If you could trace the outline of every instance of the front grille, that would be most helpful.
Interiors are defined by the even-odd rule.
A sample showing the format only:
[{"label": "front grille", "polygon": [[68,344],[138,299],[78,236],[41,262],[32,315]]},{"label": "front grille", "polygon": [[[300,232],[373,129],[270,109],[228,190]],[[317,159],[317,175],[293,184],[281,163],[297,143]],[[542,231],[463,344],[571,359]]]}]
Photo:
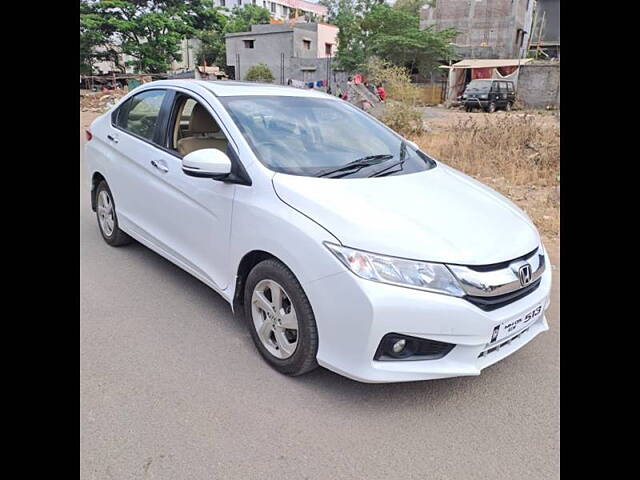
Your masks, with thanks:
[{"label": "front grille", "polygon": [[[448,265],[450,270],[459,282],[466,295],[462,297],[484,311],[492,311],[510,304],[526,296],[536,290],[540,285],[542,276],[546,266],[544,250],[537,248],[529,253],[508,261],[480,266]],[[528,285],[522,287],[523,281],[520,277],[520,272],[527,265],[529,269]]]},{"label": "front grille", "polygon": [[510,304],[523,298],[537,289],[540,285],[541,279],[539,279],[527,286],[517,291],[492,297],[466,296],[463,298],[485,311],[492,311]]}]

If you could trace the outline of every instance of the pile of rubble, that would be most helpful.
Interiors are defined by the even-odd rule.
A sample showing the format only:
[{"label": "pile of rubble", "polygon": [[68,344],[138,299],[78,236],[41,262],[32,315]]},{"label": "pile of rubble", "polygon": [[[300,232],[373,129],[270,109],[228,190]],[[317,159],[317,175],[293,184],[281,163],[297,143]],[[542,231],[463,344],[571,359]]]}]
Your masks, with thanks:
[{"label": "pile of rubble", "polygon": [[103,113],[113,106],[122,97],[128,93],[128,89],[126,88],[122,89],[118,88],[112,90],[96,92],[80,93],[80,110],[82,111]]}]

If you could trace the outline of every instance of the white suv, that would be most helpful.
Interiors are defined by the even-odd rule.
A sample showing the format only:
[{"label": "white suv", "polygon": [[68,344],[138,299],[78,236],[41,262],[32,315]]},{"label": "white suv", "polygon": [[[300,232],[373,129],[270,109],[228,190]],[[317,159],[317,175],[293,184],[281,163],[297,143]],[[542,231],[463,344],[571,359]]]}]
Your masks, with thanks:
[{"label": "white suv", "polygon": [[115,247],[135,239],[184,269],[218,292],[247,323],[260,354],[278,371],[296,376],[321,365],[348,377],[365,382],[407,381],[479,374],[480,370],[514,352],[549,327],[543,314],[549,303],[551,275],[543,244],[529,218],[508,200],[478,182],[432,158],[370,116],[341,99],[313,91],[258,84],[182,80],[152,82],[130,92],[120,103],[90,124],[85,150],[92,205],[104,240]]}]

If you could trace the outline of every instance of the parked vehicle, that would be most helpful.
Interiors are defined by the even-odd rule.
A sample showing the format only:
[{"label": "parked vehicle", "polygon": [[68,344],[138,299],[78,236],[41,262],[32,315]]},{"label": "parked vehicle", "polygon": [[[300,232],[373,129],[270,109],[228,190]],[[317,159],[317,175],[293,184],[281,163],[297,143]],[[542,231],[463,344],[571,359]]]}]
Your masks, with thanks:
[{"label": "parked vehicle", "polygon": [[551,275],[544,246],[530,219],[510,201],[480,183],[438,161],[350,103],[317,91],[233,82],[170,80],[143,84],[91,124],[85,146],[87,180],[100,231],[108,245],[119,246],[137,240],[201,280],[228,301],[236,315],[245,320],[260,354],[277,371],[296,376],[320,365],[351,378],[367,382],[409,381],[479,374],[482,369],[513,353],[549,327],[543,314],[549,303]]},{"label": "parked vehicle", "polygon": [[476,108],[492,113],[500,108],[509,112],[515,102],[515,89],[512,81],[491,79],[477,79],[471,81],[467,86],[461,98],[464,105],[465,111],[469,112]]}]

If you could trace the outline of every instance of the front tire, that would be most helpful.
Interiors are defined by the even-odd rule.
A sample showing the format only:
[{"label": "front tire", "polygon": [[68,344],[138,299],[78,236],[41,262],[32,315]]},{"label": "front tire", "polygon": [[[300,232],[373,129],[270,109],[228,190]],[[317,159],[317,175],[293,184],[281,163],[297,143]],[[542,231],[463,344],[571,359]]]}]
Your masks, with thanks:
[{"label": "front tire", "polygon": [[96,188],[96,213],[100,232],[105,242],[112,246],[119,246],[131,243],[132,239],[123,231],[119,227],[113,196],[105,180],[102,180]]},{"label": "front tire", "polygon": [[284,264],[275,259],[267,259],[256,265],[248,275],[244,292],[244,314],[254,342],[261,355],[275,370],[286,375],[297,376],[317,368],[318,335],[313,311],[305,293],[295,276]]},{"label": "front tire", "polygon": [[490,102],[488,106],[486,111],[489,113],[494,113],[496,110],[496,106],[495,102]]}]

